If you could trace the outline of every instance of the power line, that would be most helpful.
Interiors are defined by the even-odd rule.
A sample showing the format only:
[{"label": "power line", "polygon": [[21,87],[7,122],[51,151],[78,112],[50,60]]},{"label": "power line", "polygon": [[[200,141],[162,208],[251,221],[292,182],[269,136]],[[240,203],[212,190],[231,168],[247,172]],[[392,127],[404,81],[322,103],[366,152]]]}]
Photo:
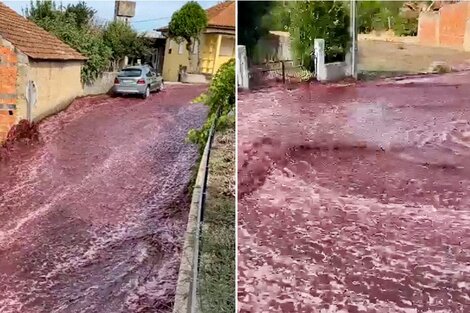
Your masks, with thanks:
[{"label": "power line", "polygon": [[144,22],[155,21],[167,19],[172,18],[170,17],[164,17],[160,18],[150,19],[145,20],[133,21],[130,22],[132,23],[139,23]]}]

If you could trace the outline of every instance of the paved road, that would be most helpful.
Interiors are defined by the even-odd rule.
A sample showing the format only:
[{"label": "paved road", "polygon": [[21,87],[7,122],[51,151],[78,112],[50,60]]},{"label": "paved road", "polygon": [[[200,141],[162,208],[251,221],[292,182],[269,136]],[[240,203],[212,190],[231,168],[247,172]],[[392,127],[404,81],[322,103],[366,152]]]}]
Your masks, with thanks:
[{"label": "paved road", "polygon": [[275,87],[239,96],[239,233],[239,312],[388,312],[434,312],[465,313],[470,311],[470,72],[390,82],[370,83],[353,86],[306,85],[292,91]]},{"label": "paved road", "polygon": [[191,169],[197,158],[197,148],[185,142],[187,130],[201,126],[206,116],[206,108],[188,102],[203,91],[203,87],[171,86],[162,93],[154,94],[149,99],[100,97],[89,99],[80,99],[65,111],[47,120],[39,126],[43,143],[13,153],[9,162],[0,165],[0,284],[0,313],[36,313],[69,312],[92,313],[169,312],[173,300],[180,252],[187,214],[186,188],[191,175]]}]

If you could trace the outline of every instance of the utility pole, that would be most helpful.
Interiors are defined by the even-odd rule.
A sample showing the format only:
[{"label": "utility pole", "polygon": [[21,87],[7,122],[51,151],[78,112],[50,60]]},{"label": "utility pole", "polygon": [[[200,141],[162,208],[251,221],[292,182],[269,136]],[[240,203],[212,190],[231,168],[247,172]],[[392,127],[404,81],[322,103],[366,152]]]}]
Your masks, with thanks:
[{"label": "utility pole", "polygon": [[357,22],[356,24],[357,9],[356,4],[357,4],[356,0],[350,0],[350,29],[352,41],[351,56],[351,74],[353,78],[357,79],[357,53],[358,49],[357,44]]}]

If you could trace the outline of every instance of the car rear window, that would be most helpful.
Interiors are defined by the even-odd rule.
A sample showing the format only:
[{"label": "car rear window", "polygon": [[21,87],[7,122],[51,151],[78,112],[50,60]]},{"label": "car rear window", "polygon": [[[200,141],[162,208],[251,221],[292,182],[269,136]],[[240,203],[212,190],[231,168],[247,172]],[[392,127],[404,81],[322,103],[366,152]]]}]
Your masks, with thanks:
[{"label": "car rear window", "polygon": [[142,72],[140,69],[124,69],[117,75],[120,77],[140,77]]}]

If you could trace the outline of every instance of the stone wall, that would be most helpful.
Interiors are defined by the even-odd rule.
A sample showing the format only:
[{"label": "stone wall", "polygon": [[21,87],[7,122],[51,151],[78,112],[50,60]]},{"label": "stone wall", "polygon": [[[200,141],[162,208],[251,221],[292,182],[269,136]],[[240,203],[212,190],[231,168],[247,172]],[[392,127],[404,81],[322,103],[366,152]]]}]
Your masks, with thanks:
[{"label": "stone wall", "polygon": [[16,123],[17,117],[16,105],[17,105],[16,97],[17,81],[17,57],[13,47],[10,43],[4,40],[0,36],[0,142],[5,139],[11,127]]},{"label": "stone wall", "polygon": [[83,95],[85,96],[92,95],[105,94],[109,92],[112,88],[114,84],[114,80],[117,76],[117,72],[105,72],[92,83],[90,84],[85,84],[83,87]]}]

